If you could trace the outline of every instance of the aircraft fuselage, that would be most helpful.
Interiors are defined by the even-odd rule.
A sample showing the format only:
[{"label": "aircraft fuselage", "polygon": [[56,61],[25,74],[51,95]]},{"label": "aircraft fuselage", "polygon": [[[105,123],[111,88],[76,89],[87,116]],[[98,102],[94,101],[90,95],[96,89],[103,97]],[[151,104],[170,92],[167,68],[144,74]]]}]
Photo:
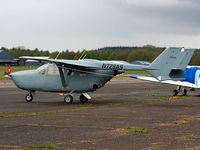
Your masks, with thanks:
[{"label": "aircraft fuselage", "polygon": [[112,70],[97,70],[90,72],[83,72],[64,69],[63,70],[64,77],[66,85],[67,86],[63,86],[60,75],[58,69],[58,67],[54,64],[45,64],[45,65],[41,67],[36,70],[32,70],[16,72],[11,74],[11,76],[16,85],[20,88],[25,90],[36,91],[60,92],[65,92],[82,93],[94,91],[99,88],[105,85],[105,83],[109,81],[115,75],[116,75],[114,71]]}]

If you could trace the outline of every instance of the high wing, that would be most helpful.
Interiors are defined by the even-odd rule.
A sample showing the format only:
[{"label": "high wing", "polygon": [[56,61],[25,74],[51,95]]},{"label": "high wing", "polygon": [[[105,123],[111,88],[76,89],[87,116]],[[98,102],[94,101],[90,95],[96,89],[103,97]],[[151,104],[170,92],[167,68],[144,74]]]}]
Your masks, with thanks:
[{"label": "high wing", "polygon": [[169,84],[179,86],[193,88],[198,88],[198,86],[189,82],[183,81],[176,81],[170,80],[160,81],[155,78],[151,77],[142,76],[136,75],[130,75],[131,79],[132,78],[143,80],[149,81],[162,83],[165,84]]},{"label": "high wing", "polygon": [[121,61],[101,61],[93,59],[72,60],[57,59],[53,59],[36,57],[35,57],[23,56],[19,58],[22,60],[35,60],[41,62],[46,62],[55,63],[59,68],[63,68],[68,69],[79,71],[84,71],[101,70],[144,70],[150,68],[147,66],[137,65],[131,64],[127,62]]},{"label": "high wing", "polygon": [[35,57],[24,56],[20,57],[20,59],[25,60],[35,60],[41,62],[47,62],[54,63],[58,66],[62,66],[68,69],[72,69],[85,70],[93,70],[97,69],[97,66],[93,63],[84,63],[84,61],[78,60],[80,61],[74,60],[70,60],[54,59],[45,58]]},{"label": "high wing", "polygon": [[95,65],[95,63],[84,63],[84,61],[78,60],[69,60],[53,59],[45,58],[35,57],[23,56],[21,57],[20,58],[20,59],[27,60],[35,60],[40,62],[44,62],[55,63],[58,67],[61,80],[63,88],[66,88],[67,86],[65,79],[65,78],[64,74],[63,69],[67,69],[71,70],[82,71],[94,70],[97,69]]}]

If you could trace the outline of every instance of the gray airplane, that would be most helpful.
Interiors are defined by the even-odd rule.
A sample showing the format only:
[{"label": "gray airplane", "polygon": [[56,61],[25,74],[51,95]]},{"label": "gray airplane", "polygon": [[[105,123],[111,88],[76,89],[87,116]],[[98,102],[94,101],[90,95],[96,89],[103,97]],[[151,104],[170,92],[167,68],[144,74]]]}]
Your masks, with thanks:
[{"label": "gray airplane", "polygon": [[121,61],[102,61],[91,59],[68,60],[54,59],[49,59],[23,56],[19,59],[29,60],[33,60],[42,61],[47,63],[35,70],[21,71],[12,73],[6,76],[13,80],[17,87],[30,92],[25,96],[27,102],[33,101],[33,94],[35,91],[52,92],[65,93],[63,94],[70,93],[64,97],[64,102],[69,103],[73,103],[73,93],[80,93],[80,101],[84,103],[92,98],[86,92],[92,92],[102,87],[115,76],[123,73],[127,70],[145,70],[158,80],[162,81],[171,79],[172,80],[179,80],[183,79],[183,74],[195,50],[196,49],[186,49],[179,47],[169,47],[149,65],[137,65],[131,64],[127,62]]}]

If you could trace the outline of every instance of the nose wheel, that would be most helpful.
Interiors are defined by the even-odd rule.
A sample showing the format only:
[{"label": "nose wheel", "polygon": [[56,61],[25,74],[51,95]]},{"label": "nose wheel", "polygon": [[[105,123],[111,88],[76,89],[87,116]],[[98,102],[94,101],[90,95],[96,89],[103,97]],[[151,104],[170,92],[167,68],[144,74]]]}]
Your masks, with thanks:
[{"label": "nose wheel", "polygon": [[28,102],[31,102],[33,99],[33,95],[30,93],[25,96],[25,100]]}]

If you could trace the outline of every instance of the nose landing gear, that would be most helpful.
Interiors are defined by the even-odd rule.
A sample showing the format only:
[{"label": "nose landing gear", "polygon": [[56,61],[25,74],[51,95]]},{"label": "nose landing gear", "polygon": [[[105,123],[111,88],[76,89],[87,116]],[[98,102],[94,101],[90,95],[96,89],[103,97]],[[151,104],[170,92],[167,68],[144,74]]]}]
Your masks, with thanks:
[{"label": "nose landing gear", "polygon": [[28,93],[25,97],[25,99],[27,102],[31,102],[33,99],[33,95],[34,91],[30,91],[29,94]]}]

